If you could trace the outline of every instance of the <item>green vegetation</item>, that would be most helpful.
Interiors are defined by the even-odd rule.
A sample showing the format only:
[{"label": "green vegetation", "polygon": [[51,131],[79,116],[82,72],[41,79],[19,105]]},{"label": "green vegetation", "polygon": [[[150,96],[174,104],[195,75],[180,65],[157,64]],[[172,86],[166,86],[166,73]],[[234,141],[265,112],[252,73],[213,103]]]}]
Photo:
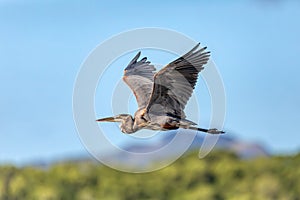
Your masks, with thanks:
[{"label": "green vegetation", "polygon": [[271,199],[290,200],[297,200],[300,196],[300,154],[293,156],[262,158],[250,160],[242,160],[238,158],[233,154],[226,152],[213,152],[203,159],[199,160],[196,153],[190,154],[178,160],[170,166],[158,171],[144,174],[134,174],[119,172],[93,162],[64,163],[56,164],[46,170],[31,167],[19,168],[11,166],[4,166],[0,167],[0,200],[91,200],[95,199],[118,200],[122,199],[127,200],[144,199],[159,200],[157,199],[192,200],[200,199],[205,200],[215,199],[218,200],[224,199],[241,200],[266,200]]}]

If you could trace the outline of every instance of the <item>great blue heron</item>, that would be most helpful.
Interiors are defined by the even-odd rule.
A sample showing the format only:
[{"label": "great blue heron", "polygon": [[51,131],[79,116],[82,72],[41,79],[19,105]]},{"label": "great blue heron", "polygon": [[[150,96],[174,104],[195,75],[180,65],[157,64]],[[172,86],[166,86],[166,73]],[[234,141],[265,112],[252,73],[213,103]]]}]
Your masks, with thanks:
[{"label": "great blue heron", "polygon": [[198,128],[194,122],[187,120],[184,111],[185,106],[192,94],[196,84],[199,72],[205,68],[203,66],[209,61],[210,52],[205,51],[206,47],[199,49],[200,43],[198,43],[194,48],[184,55],[165,66],[165,67],[156,73],[155,72],[155,68],[145,57],[138,61],[141,51],[133,58],[124,71],[123,79],[132,90],[136,98],[138,105],[138,110],[134,113],[134,118],[128,114],[120,114],[116,116],[99,119],[95,121],[102,122],[121,122],[120,128],[123,133],[131,134],[141,129],[161,130],[166,131],[180,128],[196,130],[213,134],[225,133],[215,128],[211,129]]}]

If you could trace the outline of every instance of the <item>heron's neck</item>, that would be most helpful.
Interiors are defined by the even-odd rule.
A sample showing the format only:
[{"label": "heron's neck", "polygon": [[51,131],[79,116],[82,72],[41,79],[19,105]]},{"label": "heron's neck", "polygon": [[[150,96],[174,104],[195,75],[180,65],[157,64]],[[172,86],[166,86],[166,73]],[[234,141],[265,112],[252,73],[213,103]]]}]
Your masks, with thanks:
[{"label": "heron's neck", "polygon": [[121,127],[122,131],[123,132],[129,134],[134,132],[137,130],[134,127],[134,117],[133,119],[131,115],[128,115],[128,117],[122,121]]}]

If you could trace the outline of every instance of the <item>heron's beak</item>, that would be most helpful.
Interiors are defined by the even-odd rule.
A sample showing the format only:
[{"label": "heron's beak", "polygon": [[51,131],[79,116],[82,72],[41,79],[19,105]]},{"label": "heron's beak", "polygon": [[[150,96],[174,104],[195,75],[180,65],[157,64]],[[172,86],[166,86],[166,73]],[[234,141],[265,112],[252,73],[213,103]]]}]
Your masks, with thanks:
[{"label": "heron's beak", "polygon": [[109,117],[105,118],[98,119],[95,121],[102,122],[115,122],[119,121],[117,118],[113,117]]}]

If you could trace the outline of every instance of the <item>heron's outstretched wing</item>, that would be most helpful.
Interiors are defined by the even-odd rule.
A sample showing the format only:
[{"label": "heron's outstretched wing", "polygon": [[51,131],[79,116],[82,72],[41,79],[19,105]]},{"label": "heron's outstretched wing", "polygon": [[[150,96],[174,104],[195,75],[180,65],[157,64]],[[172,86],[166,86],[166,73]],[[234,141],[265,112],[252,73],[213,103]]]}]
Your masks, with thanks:
[{"label": "heron's outstretched wing", "polygon": [[149,114],[162,115],[166,115],[175,117],[180,118],[185,118],[184,109],[187,102],[191,96],[196,84],[199,72],[204,69],[203,65],[207,63],[209,59],[210,53],[205,51],[206,47],[198,49],[200,44],[199,42],[194,48],[184,55],[165,66],[165,67],[155,74],[154,79],[154,84],[152,93],[149,102],[147,106],[147,111]]},{"label": "heron's outstretched wing", "polygon": [[138,61],[138,57],[139,58],[141,53],[139,52],[131,61],[125,69],[123,79],[131,89],[133,92],[136,98],[138,105],[139,109],[141,108],[145,108],[149,101],[149,99],[151,95],[153,87],[153,83],[154,71],[156,70],[154,66],[150,64],[146,57],[145,57]]}]

